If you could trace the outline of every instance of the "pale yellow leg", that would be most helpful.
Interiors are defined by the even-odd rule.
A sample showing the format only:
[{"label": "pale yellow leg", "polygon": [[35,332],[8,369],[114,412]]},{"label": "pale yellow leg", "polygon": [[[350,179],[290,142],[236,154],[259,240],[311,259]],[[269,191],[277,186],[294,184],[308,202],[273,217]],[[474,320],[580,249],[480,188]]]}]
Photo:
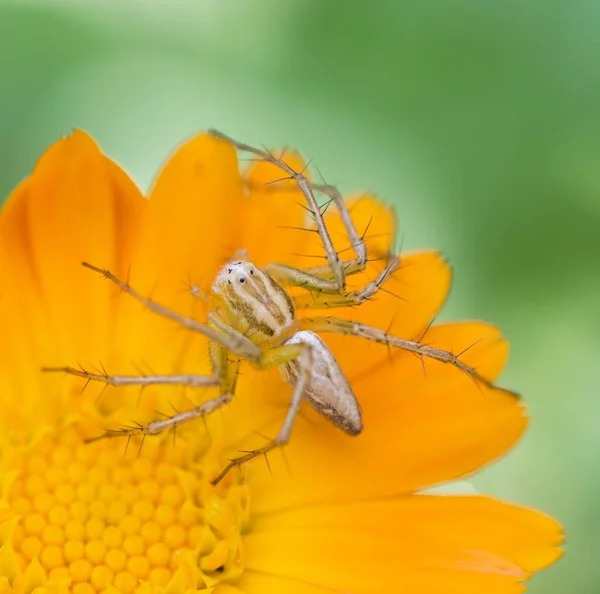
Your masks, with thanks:
[{"label": "pale yellow leg", "polygon": [[386,331],[357,322],[331,316],[316,316],[318,317],[300,319],[299,325],[302,329],[317,332],[329,332],[360,337],[395,348],[411,352],[420,357],[427,357],[453,366],[465,373],[474,380],[494,389],[493,383],[479,374],[476,369],[460,361],[459,356],[449,351],[428,346],[415,341],[399,338],[391,335]]},{"label": "pale yellow leg", "polygon": [[309,383],[313,360],[312,346],[304,343],[289,345],[285,345],[271,349],[266,352],[258,367],[265,368],[281,365],[298,358],[300,368],[288,412],[281,428],[277,436],[272,442],[261,448],[247,452],[243,455],[231,460],[217,477],[210,482],[214,485],[218,484],[234,467],[242,465],[259,456],[265,455],[275,448],[284,445],[289,441],[295,419],[299,410],[304,392]]}]

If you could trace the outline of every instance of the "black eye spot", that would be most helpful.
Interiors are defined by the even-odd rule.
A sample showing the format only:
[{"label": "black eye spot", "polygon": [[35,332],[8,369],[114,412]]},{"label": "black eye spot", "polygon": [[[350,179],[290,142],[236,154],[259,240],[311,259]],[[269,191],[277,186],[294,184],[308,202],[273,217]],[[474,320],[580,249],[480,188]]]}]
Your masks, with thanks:
[{"label": "black eye spot", "polygon": [[245,282],[245,278],[243,277],[242,276],[239,280],[240,283],[244,283]]},{"label": "black eye spot", "polygon": [[230,284],[232,284],[230,279],[229,281],[228,279],[228,284],[232,285]]},{"label": "black eye spot", "polygon": [[232,270],[230,267],[228,270],[228,273],[231,273],[232,271]]},{"label": "black eye spot", "polygon": [[253,276],[254,272],[252,269],[249,271],[251,276],[252,274]]}]

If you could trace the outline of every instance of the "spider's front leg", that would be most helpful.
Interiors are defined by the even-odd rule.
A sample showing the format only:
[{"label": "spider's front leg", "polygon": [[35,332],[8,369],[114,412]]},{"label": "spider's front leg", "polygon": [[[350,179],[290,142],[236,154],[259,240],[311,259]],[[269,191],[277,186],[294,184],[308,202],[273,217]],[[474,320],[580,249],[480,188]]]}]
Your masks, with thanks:
[{"label": "spider's front leg", "polygon": [[265,267],[266,272],[281,282],[304,289],[309,293],[295,296],[294,301],[297,310],[310,309],[322,309],[360,305],[373,297],[378,291],[383,290],[383,286],[400,266],[400,259],[396,256],[388,256],[386,265],[373,281],[369,282],[360,290],[337,292],[331,281],[312,272],[278,264],[272,264]]},{"label": "spider's front leg", "polygon": [[[241,151],[252,153],[264,161],[271,163],[280,169],[289,179],[293,179],[304,196],[308,210],[313,218],[326,255],[329,279],[316,270],[303,273],[310,277],[310,282],[319,285],[325,292],[342,294],[346,286],[346,276],[364,270],[368,259],[366,243],[357,230],[343,198],[340,193],[335,187],[325,184],[314,184],[304,175],[304,171],[296,171],[281,158],[277,157],[268,151],[258,149],[246,144],[238,142],[218,131],[210,130],[213,136],[226,140]],[[344,262],[340,258],[333,244],[330,234],[324,221],[323,214],[315,197],[315,192],[322,192],[335,204],[356,257],[352,260]],[[303,271],[280,265],[287,272],[299,273]],[[274,274],[274,278],[279,278]]]},{"label": "spider's front leg", "polygon": [[[188,330],[202,334],[215,343],[240,357],[254,361],[259,361],[262,355],[261,349],[247,337],[230,326],[221,322],[219,317],[215,315],[209,315],[209,324],[207,325],[177,313],[162,305],[142,295],[127,282],[121,280],[108,270],[83,262],[83,266],[101,274],[103,278],[111,281],[146,307],[151,311],[165,318],[172,320]],[[194,294],[194,286],[191,290]]]}]

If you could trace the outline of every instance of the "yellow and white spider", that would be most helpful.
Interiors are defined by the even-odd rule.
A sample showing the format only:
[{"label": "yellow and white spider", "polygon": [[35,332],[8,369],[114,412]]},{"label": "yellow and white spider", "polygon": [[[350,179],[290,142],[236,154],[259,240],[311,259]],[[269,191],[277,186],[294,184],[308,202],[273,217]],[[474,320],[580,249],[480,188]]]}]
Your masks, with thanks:
[{"label": "yellow and white spider", "polygon": [[[358,435],[363,428],[359,404],[333,353],[319,336],[318,332],[331,332],[356,336],[450,364],[465,372],[475,381],[490,385],[475,369],[460,361],[457,354],[391,335],[384,330],[333,316],[321,316],[299,319],[296,314],[298,307],[308,307],[317,294],[320,307],[335,308],[359,306],[372,298],[400,266],[399,256],[387,253],[385,266],[375,279],[359,290],[349,291],[346,287],[346,277],[365,271],[368,259],[366,243],[357,231],[341,194],[333,186],[312,183],[302,172],[293,170],[284,160],[268,152],[238,142],[213,130],[213,135],[232,143],[238,150],[251,153],[281,169],[284,174],[294,181],[304,196],[325,252],[327,265],[304,270],[279,263],[269,264],[261,269],[246,259],[245,254],[238,254],[217,273],[210,296],[193,286],[192,293],[209,304],[208,319],[203,323],[181,315],[142,295],[131,286],[108,271],[88,263],[83,265],[98,272],[145,305],[148,309],[208,338],[212,375],[173,375],[129,376],[100,374],[70,367],[49,368],[45,371],[60,371],[113,386],[142,385],[177,385],[195,387],[219,386],[219,395],[194,408],[148,424],[106,433],[103,437],[119,435],[154,435],[185,422],[207,415],[228,404],[234,396],[239,367],[242,360],[247,360],[258,369],[278,367],[287,383],[294,387],[291,403],[283,424],[276,438],[265,446],[231,460],[211,483],[216,484],[233,468],[288,442],[302,400],[306,400],[321,414],[349,435]],[[326,194],[337,209],[354,253],[354,258],[343,261],[334,246],[315,196],[317,192]],[[289,289],[295,287],[300,293],[292,294]]]}]

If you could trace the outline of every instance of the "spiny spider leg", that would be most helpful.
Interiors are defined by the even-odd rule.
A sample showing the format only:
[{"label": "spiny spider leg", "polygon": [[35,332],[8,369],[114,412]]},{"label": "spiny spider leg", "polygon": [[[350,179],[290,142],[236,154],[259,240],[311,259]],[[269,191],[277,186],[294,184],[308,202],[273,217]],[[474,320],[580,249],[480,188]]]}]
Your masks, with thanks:
[{"label": "spiny spider leg", "polygon": [[345,274],[348,275],[363,271],[365,269],[368,257],[367,248],[363,236],[359,235],[343,197],[337,188],[328,184],[312,184],[313,191],[319,191],[325,193],[329,198],[333,200],[337,208],[349,239],[351,246],[357,258],[344,262]]},{"label": "spiny spider leg", "polygon": [[[181,315],[141,295],[127,283],[119,279],[108,270],[100,268],[83,261],[83,266],[99,273],[105,278],[113,282],[124,291],[146,306],[147,308],[161,316],[172,320],[184,327],[207,336],[211,340],[241,357],[255,361],[261,360],[261,349],[248,338],[227,325],[220,323],[218,329],[200,323],[190,318]],[[216,316],[209,316],[209,322],[215,322]]]},{"label": "spiny spider leg", "polygon": [[175,428],[181,424],[208,415],[231,402],[235,391],[240,361],[230,359],[225,350],[216,345],[213,361],[218,377],[210,375],[207,379],[212,380],[205,385],[220,385],[220,393],[218,397],[209,400],[198,406],[158,421],[154,421],[144,425],[136,423],[135,426],[117,430],[108,430],[102,435],[93,438],[87,441],[96,441],[103,438],[123,436],[131,437],[137,435],[155,435],[171,428]]},{"label": "spiny spider leg", "polygon": [[233,392],[226,392],[213,399],[207,401],[201,405],[187,411],[182,412],[162,420],[150,422],[150,423],[120,430],[108,430],[105,434],[88,439],[87,442],[90,442],[109,437],[127,436],[144,435],[155,435],[173,427],[200,417],[204,417],[232,401],[233,396]]},{"label": "spiny spider leg", "polygon": [[310,381],[313,362],[313,353],[311,345],[306,343],[277,347],[268,352],[263,363],[264,368],[282,364],[293,359],[297,359],[299,364],[298,376],[295,384],[290,406],[283,424],[277,436],[272,442],[261,448],[245,452],[244,455],[231,459],[218,476],[210,482],[215,486],[233,469],[259,456],[265,456],[275,448],[285,445],[289,441],[295,420],[297,416],[304,393]]},{"label": "spiny spider leg", "polygon": [[[317,229],[325,250],[328,263],[333,276],[333,292],[342,293],[345,287],[345,264],[340,260],[324,221],[322,213],[317,203],[313,190],[313,186],[303,172],[297,172],[283,160],[268,152],[237,141],[216,130],[209,130],[213,136],[228,141],[239,150],[257,155],[262,160],[273,164],[290,176],[296,183],[306,199],[309,210],[314,218]],[[345,225],[348,224],[353,230],[350,236],[352,246],[358,238],[357,259],[366,261],[366,246],[361,240],[343,203],[343,199],[334,195],[330,196],[335,202],[340,212]]]},{"label": "spiny spider leg", "polygon": [[[424,345],[418,342],[396,337],[383,330],[360,323],[340,318],[328,316],[319,316],[300,320],[300,326],[304,329],[311,330],[315,332],[329,332],[360,337],[395,348],[411,352],[421,357],[429,358],[452,365],[474,380],[492,389],[497,389],[493,383],[478,373],[476,369],[464,363],[452,352]],[[515,393],[504,390],[517,397]]]},{"label": "spiny spider leg", "polygon": [[[297,285],[309,291],[316,292],[316,295],[312,294],[308,295],[303,294],[294,296],[294,303],[299,310],[306,309],[321,309],[352,306],[357,306],[371,299],[378,291],[383,290],[383,286],[400,266],[400,257],[390,256],[386,267],[380,272],[374,280],[368,283],[361,290],[355,291],[349,291],[342,295],[333,295],[327,294],[316,285],[307,282],[301,285]],[[289,282],[289,279],[281,279],[281,280]]]},{"label": "spiny spider leg", "polygon": [[190,374],[168,375],[132,376],[113,375],[93,373],[83,369],[79,369],[68,366],[61,367],[44,367],[41,371],[48,372],[60,372],[79,377],[89,380],[101,382],[113,386],[119,386],[140,385],[144,386],[157,385],[178,385],[190,387],[207,387],[220,385],[220,381],[218,377],[214,376],[203,376]]}]

